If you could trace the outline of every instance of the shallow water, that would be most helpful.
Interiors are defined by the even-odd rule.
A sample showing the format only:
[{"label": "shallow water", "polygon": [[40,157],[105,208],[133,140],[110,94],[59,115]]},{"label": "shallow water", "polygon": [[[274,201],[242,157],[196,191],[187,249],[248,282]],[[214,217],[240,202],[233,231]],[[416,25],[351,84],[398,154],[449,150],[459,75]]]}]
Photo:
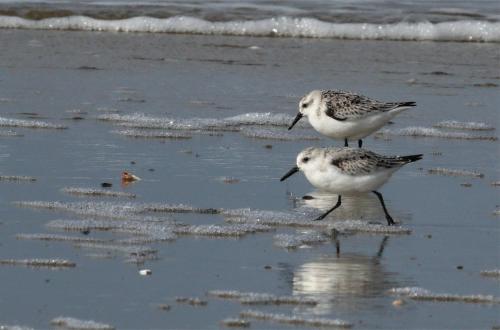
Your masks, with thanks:
[{"label": "shallow water", "polygon": [[[246,215],[236,209],[269,210],[248,217],[309,221],[334,202],[336,197],[316,193],[301,174],[280,183],[279,179],[294,163],[297,152],[308,146],[341,145],[339,141],[272,138],[287,133],[283,126],[249,126],[242,121],[238,124],[253,133],[265,131],[267,139],[254,138],[237,131],[186,131],[192,139],[139,139],[112,133],[123,128],[98,116],[111,113],[191,120],[195,118],[225,118],[256,112],[295,115],[299,97],[314,88],[343,88],[384,100],[414,100],[419,106],[402,114],[387,128],[428,127],[443,121],[484,122],[496,128],[480,135],[498,136],[499,77],[493,68],[497,65],[499,45],[489,44],[388,42],[283,39],[0,30],[0,117],[46,122],[68,127],[64,129],[5,128],[23,136],[0,136],[0,176],[32,176],[36,181],[0,181],[0,259],[62,258],[77,263],[75,268],[58,270],[1,264],[0,296],[0,323],[45,328],[52,319],[61,316],[94,321],[122,328],[217,328],[223,319],[236,317],[249,306],[205,295],[209,290],[233,290],[310,298],[320,302],[315,306],[250,306],[260,312],[344,320],[359,328],[489,328],[500,324],[498,305],[418,301],[404,298],[407,304],[394,308],[390,288],[419,287],[438,293],[500,295],[498,279],[480,275],[483,270],[499,269],[499,219],[491,214],[498,206],[499,188],[490,183],[499,180],[498,141],[399,136],[365,139],[366,148],[385,154],[424,154],[424,159],[401,169],[381,191],[394,218],[412,234],[379,234],[345,233],[289,250],[276,243],[278,234],[312,238],[326,228],[278,225],[271,231],[248,233],[241,238],[178,234],[174,240],[128,245],[119,240],[145,238],[129,222],[124,230],[65,232],[46,225],[52,220],[155,221],[165,221],[165,231],[174,219],[177,225],[231,225],[230,214]],[[325,227],[348,219],[386,223],[374,195],[347,201],[325,221]],[[14,201],[109,202],[108,206],[93,204],[82,213],[17,206]],[[136,198],[74,196],[63,192],[64,188],[101,189],[102,181],[114,184],[110,190],[135,194]],[[54,234],[106,240],[109,246],[77,244],[70,241],[16,239],[16,234]],[[185,204],[184,212],[199,208],[215,208],[214,214],[161,212],[137,207],[152,203]],[[483,172],[484,178],[429,175],[432,167]],[[176,303],[176,297],[199,297],[209,303],[205,306]],[[119,175],[126,169],[143,180],[122,185]],[[284,327],[288,325],[249,319],[253,328]],[[297,129],[297,136],[320,136],[308,127]],[[139,269],[152,269],[152,276],[139,276]],[[168,312],[156,307],[163,303],[172,306]],[[316,199],[301,201],[302,195],[313,195]],[[152,251],[156,253],[137,255],[134,251]]]}]

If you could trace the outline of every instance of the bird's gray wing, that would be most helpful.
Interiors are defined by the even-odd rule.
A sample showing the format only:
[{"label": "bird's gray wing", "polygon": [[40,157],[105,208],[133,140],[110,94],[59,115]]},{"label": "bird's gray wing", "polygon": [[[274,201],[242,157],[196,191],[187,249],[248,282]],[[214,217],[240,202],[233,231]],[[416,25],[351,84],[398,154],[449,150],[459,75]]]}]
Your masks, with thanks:
[{"label": "bird's gray wing", "polygon": [[365,175],[385,169],[399,168],[404,165],[418,160],[422,158],[422,155],[400,156],[383,156],[364,149],[357,149],[345,148],[331,153],[330,160],[330,164],[336,167],[345,174],[352,175]]},{"label": "bird's gray wing", "polygon": [[380,158],[379,156],[372,152],[362,149],[359,150],[347,148],[336,152],[331,154],[330,164],[338,168],[342,173],[350,175],[360,175],[369,174],[377,169]]},{"label": "bird's gray wing", "polygon": [[401,106],[415,106],[414,102],[383,102],[371,99],[365,96],[343,91],[322,91],[322,99],[325,103],[326,107],[325,114],[330,117],[337,120],[342,121],[350,119],[358,119],[374,113],[383,112],[391,110]]}]

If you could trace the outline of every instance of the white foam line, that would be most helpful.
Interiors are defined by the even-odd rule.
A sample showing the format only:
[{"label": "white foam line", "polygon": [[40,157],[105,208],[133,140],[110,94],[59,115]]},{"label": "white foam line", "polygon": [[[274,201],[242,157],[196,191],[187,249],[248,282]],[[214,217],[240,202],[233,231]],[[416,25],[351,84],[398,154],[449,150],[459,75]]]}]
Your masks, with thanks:
[{"label": "white foam line", "polygon": [[32,267],[36,267],[65,268],[71,268],[76,266],[76,263],[65,259],[39,259],[36,258],[32,259],[0,259],[0,265],[27,266]]},{"label": "white foam line", "polygon": [[0,137],[22,137],[23,135],[11,130],[0,130]]},{"label": "white foam line", "polygon": [[231,223],[240,223],[259,224],[273,226],[289,226],[294,227],[317,228],[326,228],[330,225],[326,222],[316,221],[311,221],[312,215],[296,213],[263,210],[241,209],[233,209],[231,210],[223,210],[221,214],[225,217],[225,221]]},{"label": "white foam line", "polygon": [[353,326],[351,323],[341,320],[337,319],[315,318],[311,318],[295,316],[290,316],[282,314],[272,313],[266,313],[259,311],[251,310],[247,310],[240,313],[240,317],[245,318],[251,318],[264,321],[269,321],[286,324],[296,325],[300,326],[321,327],[347,328],[351,328]]},{"label": "white foam line", "polygon": [[34,328],[17,325],[14,325],[0,324],[0,330],[34,330]]},{"label": "white foam line", "polygon": [[34,177],[28,176],[12,176],[0,175],[0,181],[8,181],[27,182],[33,182],[38,180]]},{"label": "white foam line", "polygon": [[94,238],[69,236],[52,234],[46,234],[36,233],[34,234],[17,234],[16,239],[27,240],[31,240],[54,241],[77,242],[94,243],[103,243],[110,242],[107,240]]},{"label": "white foam line", "polygon": [[245,328],[250,327],[251,323],[249,321],[238,318],[227,318],[220,321],[221,325],[225,326],[226,327],[232,327]]},{"label": "white foam line", "polygon": [[240,237],[249,233],[264,232],[274,230],[270,226],[245,224],[237,225],[201,225],[181,226],[174,229],[174,232],[179,235],[190,235],[213,236],[229,236]]},{"label": "white foam line", "polygon": [[76,247],[91,249],[100,250],[114,251],[123,253],[133,257],[142,257],[148,259],[154,259],[158,250],[156,250],[146,246],[131,246],[116,244],[85,243],[83,242],[75,244]]},{"label": "white foam line", "polygon": [[484,270],[480,272],[481,275],[487,277],[493,277],[500,278],[500,269],[494,269],[490,270]]},{"label": "white foam line", "polygon": [[189,213],[212,214],[218,214],[221,210],[210,208],[197,208],[189,205],[181,204],[155,203],[138,203],[124,202],[116,203],[100,201],[98,202],[70,202],[48,201],[18,201],[12,203],[19,207],[37,208],[58,211],[70,212],[81,215],[92,216],[114,219],[141,220],[162,220],[155,217],[149,217],[141,214],[149,212],[172,213]]},{"label": "white foam line", "polygon": [[318,304],[318,301],[310,298],[298,296],[277,296],[273,294],[265,293],[244,292],[240,292],[235,290],[212,290],[207,292],[208,296],[213,296],[224,299],[238,299],[241,304],[254,305],[271,305],[269,304],[278,305],[306,305],[313,306]]},{"label": "white foam line", "polygon": [[394,288],[389,290],[388,293],[402,296],[406,296],[411,299],[416,300],[426,301],[447,302],[462,302],[467,303],[490,304],[500,304],[500,299],[491,295],[462,295],[443,293],[434,293],[428,290],[422,288],[416,287],[404,287],[402,288]]},{"label": "white foam line", "polygon": [[316,244],[324,242],[329,239],[322,234],[317,232],[310,232],[312,233],[290,234],[279,234],[274,236],[274,244],[279,247],[291,249],[296,248],[302,245],[307,244]]},{"label": "white foam line", "polygon": [[449,121],[444,121],[434,124],[433,127],[440,128],[454,129],[461,130],[479,130],[486,131],[495,130],[495,127],[492,126],[482,122],[461,122],[453,120],[447,120]]},{"label": "white foam line", "polygon": [[11,119],[11,118],[0,117],[0,127],[19,127],[24,128],[47,129],[66,129],[67,127],[62,125],[54,124],[46,122],[41,121],[29,120]]},{"label": "white foam line", "polygon": [[370,223],[365,221],[357,220],[344,220],[335,222],[331,228],[334,234],[339,233],[360,233],[383,234],[395,234],[404,235],[411,234],[412,230],[406,227],[397,225],[389,226],[385,224],[377,223]]},{"label": "white foam line", "polygon": [[125,114],[102,114],[97,117],[99,120],[119,123],[123,126],[139,128],[156,128],[186,130],[197,130],[204,129],[221,130],[238,131],[240,126],[289,126],[294,117],[290,114],[278,113],[268,113],[247,113],[231,117],[221,118],[183,118],[155,117],[149,116],[143,113]]},{"label": "white foam line", "polygon": [[451,139],[474,140],[496,141],[499,139],[495,136],[481,135],[477,135],[461,132],[449,132],[441,131],[435,128],[419,127],[409,127],[405,128],[392,130],[390,129],[384,129],[374,134],[376,137],[391,136],[402,136],[421,137],[442,138]]},{"label": "white foam line", "polygon": [[116,134],[134,138],[157,139],[191,139],[192,135],[184,133],[177,133],[162,131],[139,130],[135,129],[128,129],[124,130],[114,130],[110,132]]},{"label": "white foam line", "polygon": [[124,192],[114,191],[99,189],[88,188],[72,187],[66,187],[61,189],[62,192],[67,194],[79,196],[108,197],[119,197],[134,198],[137,196],[134,194]]},{"label": "white foam line", "polygon": [[479,178],[483,178],[484,174],[477,171],[465,170],[456,169],[440,168],[432,168],[427,170],[429,174],[434,174],[448,176],[462,176]]},{"label": "white foam line", "polygon": [[266,139],[288,141],[293,141],[302,140],[311,141],[320,140],[320,137],[311,135],[301,134],[296,133],[295,131],[291,133],[287,131],[283,131],[274,129],[259,129],[250,127],[248,128],[242,128],[240,132],[243,136],[252,138],[261,139]]},{"label": "white foam line", "polygon": [[50,320],[50,324],[59,328],[67,329],[80,330],[112,330],[116,329],[112,325],[101,323],[96,322],[92,320],[84,320],[78,319],[71,317],[65,317],[61,316]]},{"label": "white foam line", "polygon": [[176,297],[175,299],[177,303],[183,303],[188,304],[194,306],[204,306],[208,304],[209,303],[205,300],[201,299],[197,297]]}]

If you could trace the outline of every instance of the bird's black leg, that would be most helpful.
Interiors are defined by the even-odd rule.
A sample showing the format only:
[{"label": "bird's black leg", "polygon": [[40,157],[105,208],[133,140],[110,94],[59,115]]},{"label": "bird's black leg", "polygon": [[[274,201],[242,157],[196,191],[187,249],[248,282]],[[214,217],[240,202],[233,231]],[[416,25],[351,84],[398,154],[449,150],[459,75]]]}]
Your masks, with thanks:
[{"label": "bird's black leg", "polygon": [[358,147],[361,148],[363,143],[363,142],[360,138],[358,141]]},{"label": "bird's black leg", "polygon": [[378,258],[382,257],[382,255],[384,251],[385,246],[389,238],[389,236],[385,236],[381,243],[378,251],[376,255]]},{"label": "bird's black leg", "polygon": [[345,142],[344,145],[346,147],[348,147],[348,140],[346,137],[344,141]]},{"label": "bird's black leg", "polygon": [[326,216],[337,208],[341,205],[341,195],[339,195],[338,198],[338,200],[334,207],[329,210],[325,213],[318,217],[319,218],[314,219],[315,221],[318,220],[323,220]]},{"label": "bird's black leg", "polygon": [[384,200],[382,194],[376,191],[371,191],[375,194],[376,194],[383,208],[389,226],[392,225],[396,224],[395,223],[391,216],[389,214],[385,205]]}]

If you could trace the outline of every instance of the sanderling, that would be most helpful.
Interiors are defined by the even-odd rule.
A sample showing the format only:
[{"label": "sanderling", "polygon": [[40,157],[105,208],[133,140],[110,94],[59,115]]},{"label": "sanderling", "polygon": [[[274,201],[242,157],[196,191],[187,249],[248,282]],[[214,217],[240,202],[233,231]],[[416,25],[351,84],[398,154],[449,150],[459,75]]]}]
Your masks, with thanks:
[{"label": "sanderling", "polygon": [[411,107],[416,106],[416,102],[383,102],[371,99],[367,97],[353,93],[336,90],[330,90],[324,91],[318,90],[314,90],[302,98],[299,103],[299,112],[290,126],[289,131],[303,116],[307,116],[310,123],[318,132],[335,139],[344,139],[346,148],[349,140],[357,139],[359,148],[361,148],[363,138],[378,130],[399,113]]},{"label": "sanderling", "polygon": [[393,225],[394,221],[387,211],[382,194],[377,191],[391,176],[393,173],[404,165],[421,159],[423,154],[403,156],[385,156],[374,153],[365,149],[343,148],[321,148],[309,147],[298,154],[296,162],[297,166],[294,167],[279,180],[283,181],[298,171],[303,171],[309,182],[318,189],[333,193],[338,194],[338,200],[334,207],[314,220],[322,220],[331,212],[341,205],[341,195],[355,195],[363,193],[372,192],[378,197],[384,211],[389,226]]}]

